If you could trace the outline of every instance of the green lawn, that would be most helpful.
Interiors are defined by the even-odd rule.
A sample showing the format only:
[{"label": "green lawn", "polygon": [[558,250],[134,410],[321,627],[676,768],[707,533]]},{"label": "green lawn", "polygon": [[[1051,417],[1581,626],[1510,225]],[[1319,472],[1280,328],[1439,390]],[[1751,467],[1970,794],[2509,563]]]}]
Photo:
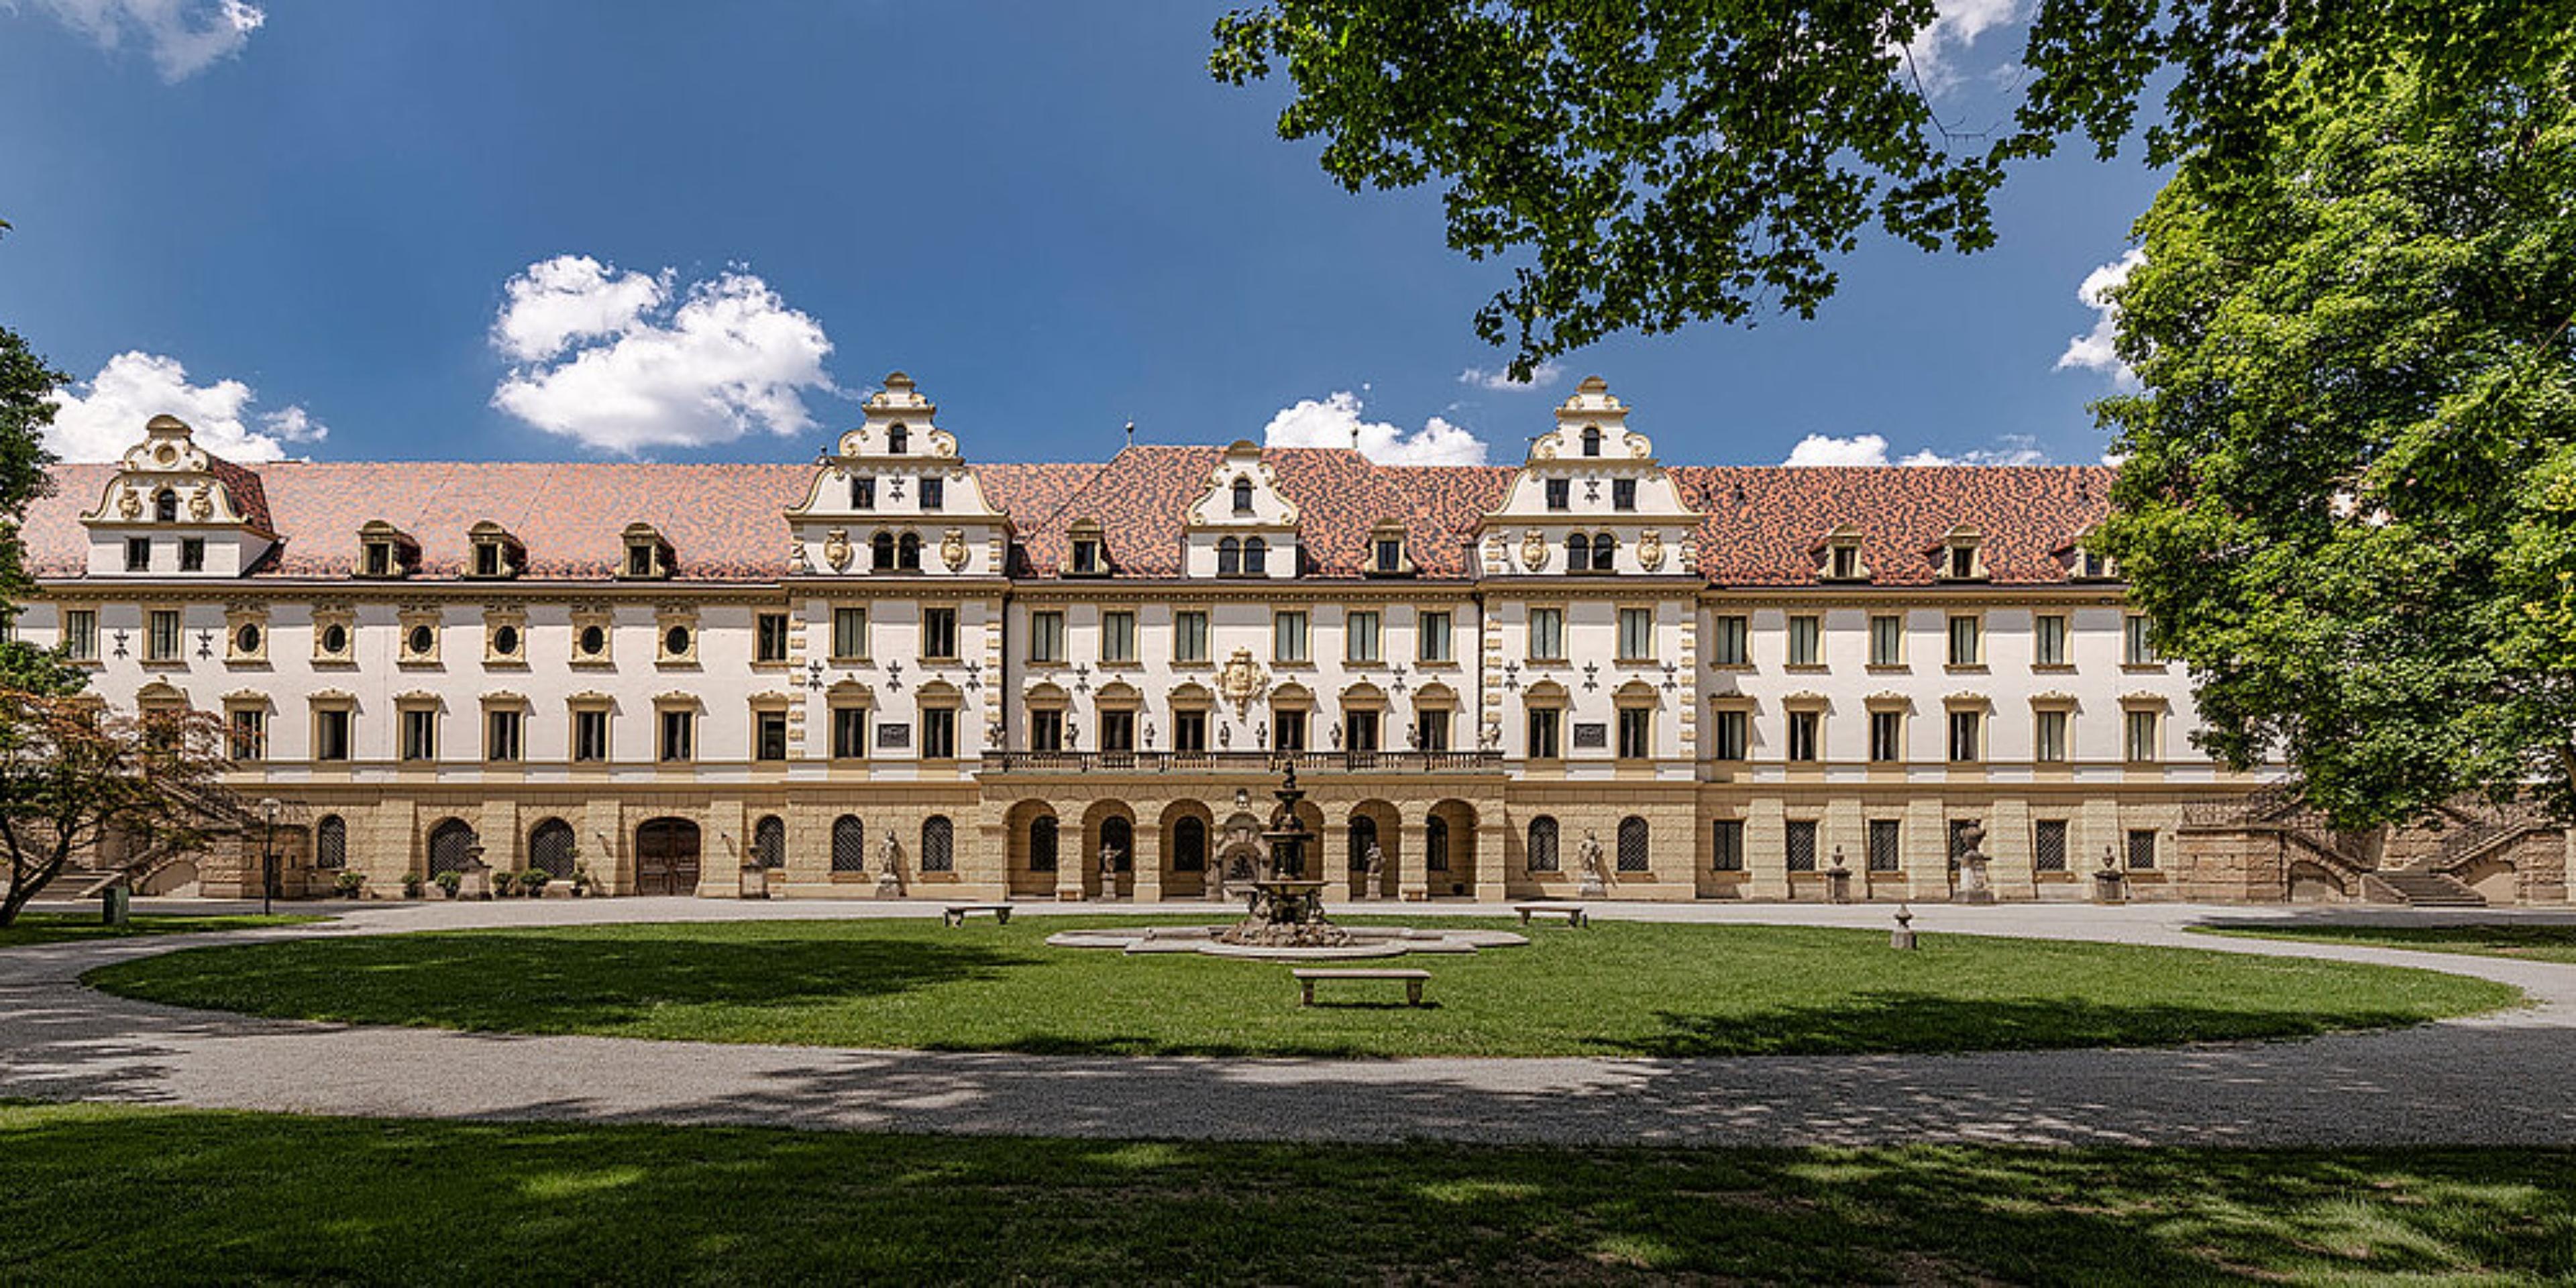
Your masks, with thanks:
[{"label": "green lawn", "polygon": [[2550,1150],[2333,1151],[1915,1149],[1763,1151],[1204,1144],[879,1136],[738,1129],[393,1122],[69,1105],[0,1108],[0,1282],[126,1284],[174,1282],[1253,1282],[1274,1283],[1573,1282],[2031,1283],[2177,1285],[2244,1281],[2562,1282],[2576,1271],[2576,1155]]},{"label": "green lawn", "polygon": [[1405,958],[1433,972],[1425,1009],[1404,1008],[1393,985],[1344,989],[1337,1004],[1302,1010],[1284,964],[1044,947],[1047,933],[1104,919],[1023,917],[1009,927],[897,920],[645,924],[344,938],[201,948],[102,967],[86,978],[109,992],[175,1004],[286,1017],[498,1031],[599,1034],[693,1040],[1059,1053],[1330,1055],[1713,1055],[2037,1048],[2284,1036],[2406,1023],[2512,1005],[2520,994],[2505,986],[2440,973],[2203,951],[1928,934],[1919,953],[1891,952],[1883,931],[1604,922],[1589,930],[1538,929],[1533,945],[1460,958]]},{"label": "green lawn", "polygon": [[2491,956],[2576,964],[2576,925],[2506,924],[2436,926],[2378,926],[2255,923],[2195,928],[2209,934]]},{"label": "green lawn", "polygon": [[221,931],[329,920],[321,915],[230,915],[134,914],[123,928],[103,925],[96,907],[79,912],[26,911],[8,928],[0,929],[0,948],[68,941]]}]

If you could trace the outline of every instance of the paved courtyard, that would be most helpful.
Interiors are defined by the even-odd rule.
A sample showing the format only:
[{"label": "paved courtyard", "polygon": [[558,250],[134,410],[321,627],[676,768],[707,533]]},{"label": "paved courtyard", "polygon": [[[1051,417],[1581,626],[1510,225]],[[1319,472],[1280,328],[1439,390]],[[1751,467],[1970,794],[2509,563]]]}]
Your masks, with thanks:
[{"label": "paved courtyard", "polygon": [[[2576,1144],[2576,967],[2479,957],[2188,935],[2186,925],[2237,920],[2391,921],[2410,925],[2497,918],[2380,911],[2186,907],[1918,907],[1917,930],[2097,940],[2411,965],[2498,980],[2526,990],[2530,1007],[2388,1032],[2167,1049],[1816,1057],[1328,1060],[1080,1057],[902,1052],[483,1034],[278,1021],[185,1010],[109,997],[76,984],[92,966],[206,942],[593,922],[937,915],[933,904],[623,900],[357,905],[338,923],[226,933],[33,946],[0,951],[0,1097],[76,1098],[329,1114],[787,1125],[823,1129],[1169,1138],[1792,1145],[1958,1141],[2054,1144]],[[1595,905],[1603,918],[1886,927],[1886,906]],[[1406,916],[1502,913],[1501,908],[1411,905]],[[1028,905],[1022,915],[1104,911],[1095,905]]]}]

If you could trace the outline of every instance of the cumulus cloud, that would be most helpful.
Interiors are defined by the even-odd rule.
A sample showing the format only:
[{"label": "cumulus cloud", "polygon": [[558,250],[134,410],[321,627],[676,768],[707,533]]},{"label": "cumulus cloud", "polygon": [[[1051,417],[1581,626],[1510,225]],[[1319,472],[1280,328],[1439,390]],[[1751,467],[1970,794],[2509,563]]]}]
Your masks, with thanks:
[{"label": "cumulus cloud", "polygon": [[143,438],[146,421],[165,413],[191,424],[197,444],[223,458],[245,463],[281,460],[286,444],[320,442],[329,431],[302,407],[293,405],[252,417],[247,409],[257,396],[246,383],[229,379],[202,386],[190,384],[184,365],[176,358],[131,351],[112,357],[93,378],[53,392],[56,415],[45,436],[46,446],[64,461],[112,461]]},{"label": "cumulus cloud", "polygon": [[2097,313],[2094,325],[2086,334],[2073,337],[2054,364],[2055,369],[2081,368],[2107,374],[2120,388],[2138,388],[2137,375],[2116,355],[2115,342],[2119,313],[2116,303],[2109,298],[2109,292],[2124,284],[2131,272],[2145,261],[2143,249],[2132,248],[2117,260],[2097,267],[2087,274],[2076,292],[2080,302]]},{"label": "cumulus cloud", "polygon": [[1845,438],[1811,433],[1794,446],[1784,466],[1842,467],[2010,466],[2047,464],[2047,457],[2032,437],[2021,435],[2004,435],[1995,447],[1972,449],[1951,456],[1925,448],[1891,461],[1887,439],[1877,434],[1861,434]]},{"label": "cumulus cloud", "polygon": [[1527,382],[1512,380],[1507,368],[1492,370],[1471,366],[1464,369],[1457,378],[1459,383],[1494,392],[1518,392],[1546,387],[1561,378],[1564,369],[1554,361],[1544,361],[1535,366]]},{"label": "cumulus cloud", "polygon": [[1956,85],[1961,78],[1954,61],[1987,32],[2019,20],[2021,0],[1940,0],[1935,20],[1917,32],[1904,48],[1913,73],[1927,92],[1940,93]]},{"label": "cumulus cloud", "polygon": [[1487,445],[1463,428],[1434,415],[1422,428],[1409,434],[1392,423],[1362,420],[1362,399],[1348,391],[1336,391],[1323,400],[1305,399],[1279,411],[1266,426],[1264,441],[1267,446],[1354,448],[1376,463],[1392,465],[1480,465],[1486,462]]},{"label": "cumulus cloud", "polygon": [[801,394],[835,388],[823,363],[833,348],[820,323],[791,307],[759,277],[737,268],[675,294],[675,274],[623,272],[585,256],[566,255],[532,265],[505,285],[505,301],[490,332],[494,349],[516,364],[494,391],[492,405],[539,429],[626,455],[659,446],[698,447],[732,440],[756,429],[779,435],[807,431],[815,426]]},{"label": "cumulus cloud", "polygon": [[241,50],[267,19],[263,10],[243,0],[33,0],[36,5],[107,50],[118,50],[131,40],[146,49],[165,81],[178,82]]}]

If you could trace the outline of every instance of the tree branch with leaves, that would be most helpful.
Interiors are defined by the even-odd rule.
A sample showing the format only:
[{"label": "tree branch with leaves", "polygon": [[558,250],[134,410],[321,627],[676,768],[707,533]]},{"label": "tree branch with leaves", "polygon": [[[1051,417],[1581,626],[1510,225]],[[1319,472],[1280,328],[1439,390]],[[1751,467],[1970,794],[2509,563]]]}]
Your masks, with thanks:
[{"label": "tree branch with leaves", "polygon": [[117,869],[139,879],[172,859],[200,852],[214,836],[243,827],[251,817],[243,802],[221,780],[230,767],[222,718],[203,712],[157,712],[142,716],[114,716],[92,699],[0,689],[0,857],[6,857],[7,887],[0,891],[0,929],[12,925],[25,905],[78,859],[94,860],[112,851]]}]

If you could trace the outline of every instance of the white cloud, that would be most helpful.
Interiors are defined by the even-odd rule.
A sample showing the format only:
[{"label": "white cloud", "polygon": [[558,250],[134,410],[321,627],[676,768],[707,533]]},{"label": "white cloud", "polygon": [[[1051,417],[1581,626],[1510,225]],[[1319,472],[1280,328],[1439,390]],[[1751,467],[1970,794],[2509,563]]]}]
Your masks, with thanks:
[{"label": "white cloud", "polygon": [[145,46],[165,81],[178,82],[239,51],[267,19],[263,10],[243,0],[35,0],[36,4],[107,50],[117,50],[131,38]]},{"label": "white cloud", "polygon": [[2026,435],[2003,435],[1995,447],[1970,449],[1954,456],[1942,454],[1929,449],[1919,450],[1899,460],[1897,464],[1910,467],[1933,466],[2024,466],[2049,464],[2046,453],[2040,450],[2035,439]]},{"label": "white cloud", "polygon": [[1954,455],[1945,455],[1926,448],[1891,461],[1887,439],[1877,434],[1861,434],[1846,438],[1811,433],[1794,446],[1784,465],[1795,467],[1884,467],[1892,464],[1907,467],[1948,466],[2017,466],[2047,464],[2047,457],[2032,437],[2021,435],[2003,435],[1996,447],[1973,449]]},{"label": "white cloud", "polygon": [[1507,368],[1492,370],[1471,366],[1464,369],[1457,378],[1459,383],[1490,391],[1501,392],[1521,392],[1546,387],[1561,378],[1564,369],[1553,361],[1544,361],[1535,366],[1527,382],[1512,380]]},{"label": "white cloud", "polygon": [[259,416],[259,431],[245,423],[246,411],[257,395],[240,380],[222,380],[206,386],[190,385],[184,365],[174,358],[131,351],[113,356],[91,380],[57,390],[52,396],[58,410],[46,436],[46,446],[64,461],[112,461],[144,438],[144,424],[156,415],[170,414],[191,425],[196,443],[220,457],[239,462],[264,462],[283,458],[287,442],[319,442],[329,431],[302,407],[291,405]]},{"label": "white cloud", "polygon": [[2125,283],[2131,272],[2145,261],[2143,249],[2131,248],[2118,260],[2097,267],[2087,274],[2077,290],[2079,300],[2097,313],[2095,323],[2088,333],[2070,338],[2068,345],[2055,362],[2054,369],[2082,368],[2108,374],[2120,388],[2136,389],[2139,383],[2135,374],[2115,353],[2115,340],[2119,311],[2107,293]]},{"label": "white cloud", "polygon": [[1961,77],[1951,61],[1987,32],[2019,20],[2021,0],[1940,0],[1935,20],[1917,32],[1905,48],[1913,73],[1928,93],[1940,93],[1954,86]]},{"label": "white cloud", "polygon": [[1467,430],[1435,415],[1420,430],[1409,434],[1392,423],[1361,420],[1363,405],[1357,394],[1338,390],[1322,400],[1305,399],[1278,412],[1266,426],[1264,441],[1267,446],[1356,448],[1375,463],[1393,465],[1480,465],[1486,462],[1487,445]]},{"label": "white cloud", "polygon": [[673,274],[622,273],[587,257],[564,256],[534,264],[504,286],[507,299],[492,327],[492,346],[517,364],[494,390],[492,405],[540,429],[625,455],[656,446],[694,447],[729,441],[755,429],[778,435],[807,431],[815,425],[802,400],[803,391],[835,389],[823,363],[833,347],[818,321],[789,307],[762,279],[738,268],[690,286],[673,305]]}]

